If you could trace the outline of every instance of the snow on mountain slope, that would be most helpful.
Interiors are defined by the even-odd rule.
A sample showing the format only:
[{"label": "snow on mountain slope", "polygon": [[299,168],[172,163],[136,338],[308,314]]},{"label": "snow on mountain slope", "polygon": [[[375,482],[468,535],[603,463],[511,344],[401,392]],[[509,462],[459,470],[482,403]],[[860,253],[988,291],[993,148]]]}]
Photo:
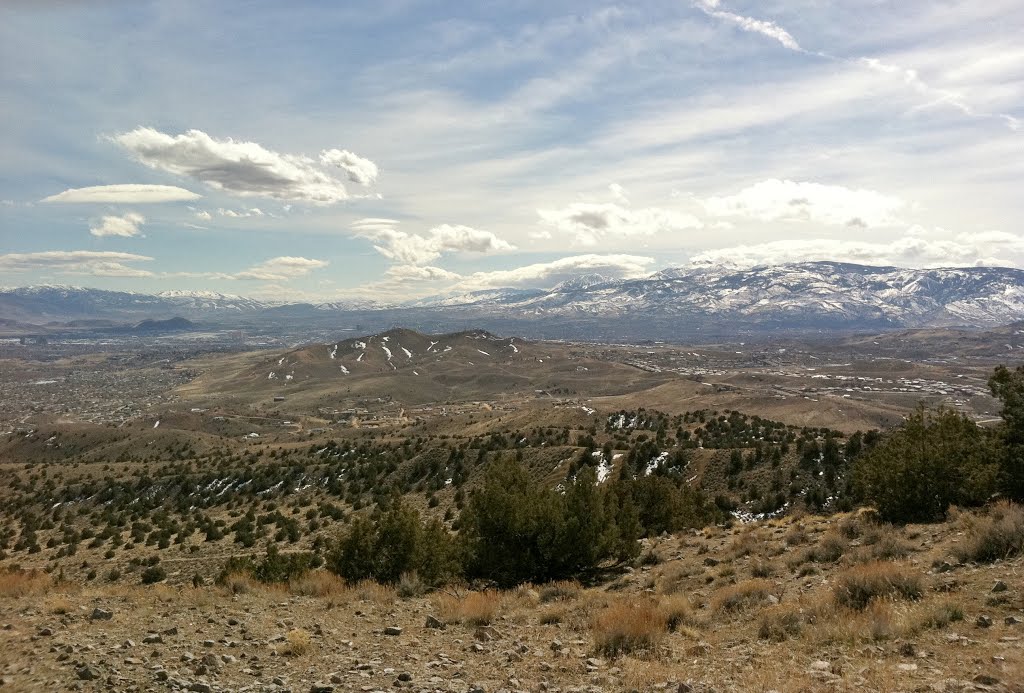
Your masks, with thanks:
[{"label": "snow on mountain slope", "polygon": [[610,281],[576,287],[561,285],[552,291],[518,300],[489,301],[486,297],[461,307],[507,316],[556,316],[560,315],[623,316],[715,316],[724,320],[751,320],[770,323],[887,324],[895,326],[996,325],[1024,318],[1024,270],[984,267],[918,270],[889,267],[870,267],[844,263],[816,262],[787,264],[749,269],[723,268],[669,268],[643,279]]}]

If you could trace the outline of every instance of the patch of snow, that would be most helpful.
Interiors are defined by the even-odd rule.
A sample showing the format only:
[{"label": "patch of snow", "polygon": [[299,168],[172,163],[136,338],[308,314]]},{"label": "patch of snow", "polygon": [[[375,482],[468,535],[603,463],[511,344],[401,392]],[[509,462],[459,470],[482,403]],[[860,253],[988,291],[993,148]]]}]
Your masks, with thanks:
[{"label": "patch of snow", "polygon": [[439,343],[440,342],[435,341],[431,341],[429,345],[427,350],[428,352],[432,351],[433,347]]},{"label": "patch of snow", "polygon": [[388,347],[382,344],[382,348],[385,353],[386,353],[388,361],[392,360],[392,353]]},{"label": "patch of snow", "polygon": [[268,375],[268,379],[274,379],[277,377],[275,372],[270,372]]},{"label": "patch of snow", "polygon": [[419,376],[420,374],[416,371],[414,369],[413,373],[414,375]]},{"label": "patch of snow", "polygon": [[278,364],[280,367],[283,363],[285,359],[285,357],[281,357],[278,362]]},{"label": "patch of snow", "polygon": [[330,353],[330,358],[335,360],[338,349],[338,344],[334,345],[333,349]]},{"label": "patch of snow", "polygon": [[361,341],[356,341],[354,345],[357,349],[365,350],[367,346],[365,342]]},{"label": "patch of snow", "polygon": [[661,453],[649,462],[644,472],[644,476],[648,476],[656,470],[658,466],[667,460],[668,456],[668,451]]},{"label": "patch of snow", "polygon": [[339,367],[343,374],[349,374],[350,372],[344,365],[340,365]]},{"label": "patch of snow", "polygon": [[32,385],[45,385],[54,384],[58,382],[58,380],[40,380],[32,383]]},{"label": "patch of snow", "polygon": [[365,356],[365,352],[362,353],[361,352],[357,358],[357,362],[361,362],[364,356]]},{"label": "patch of snow", "polygon": [[486,356],[490,356],[490,354],[482,350],[478,349],[477,350],[478,352]]},{"label": "patch of snow", "polygon": [[408,359],[412,359],[412,352],[411,352],[407,349],[405,347],[401,347],[402,350],[406,355]]},{"label": "patch of snow", "polygon": [[293,380],[294,376],[292,374],[287,374],[285,377],[286,382],[287,381],[289,381]]},{"label": "patch of snow", "polygon": [[154,429],[160,426],[160,420],[157,420],[153,426]]},{"label": "patch of snow", "polygon": [[602,458],[601,462],[597,469],[597,483],[603,483],[610,477],[614,467],[610,462]]}]

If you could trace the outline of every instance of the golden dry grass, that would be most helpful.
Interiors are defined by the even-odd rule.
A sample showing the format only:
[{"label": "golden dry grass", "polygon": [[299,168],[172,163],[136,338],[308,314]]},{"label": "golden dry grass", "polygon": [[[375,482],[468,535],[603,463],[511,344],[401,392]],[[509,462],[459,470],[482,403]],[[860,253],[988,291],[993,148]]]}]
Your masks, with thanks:
[{"label": "golden dry grass", "polygon": [[986,515],[963,515],[961,519],[967,530],[967,537],[955,550],[955,554],[962,560],[983,563],[1009,558],[1024,554],[1024,507],[1008,501],[1000,501],[992,506]]},{"label": "golden dry grass", "polygon": [[351,589],[343,579],[332,573],[320,570],[322,571],[310,571],[290,581],[288,590],[293,594],[304,596],[324,598],[329,597],[339,597],[350,593]]},{"label": "golden dry grass", "polygon": [[769,581],[762,579],[751,579],[717,589],[711,598],[711,609],[715,612],[737,612],[766,603],[775,590],[775,586]]},{"label": "golden dry grass", "polygon": [[312,642],[310,634],[304,630],[300,629],[292,629],[286,633],[285,637],[286,641],[283,649],[283,653],[289,656],[298,657],[306,654],[311,650]]},{"label": "golden dry grass", "polygon": [[53,587],[53,580],[48,574],[35,570],[9,570],[0,573],[0,597],[9,598],[15,598],[45,594]]},{"label": "golden dry grass", "polygon": [[595,651],[606,656],[614,657],[626,654],[656,654],[667,630],[667,621],[665,611],[656,603],[648,599],[622,598],[599,611],[594,617],[591,630],[594,643]]},{"label": "golden dry grass", "polygon": [[923,595],[923,582],[921,576],[905,567],[890,562],[878,561],[856,566],[841,573],[836,577],[833,589],[834,598],[839,605],[854,609],[864,610],[872,601],[882,598],[916,600]]},{"label": "golden dry grass", "polygon": [[483,592],[473,592],[463,595],[444,593],[435,596],[434,603],[440,620],[449,624],[456,624],[460,623],[476,626],[489,625],[496,617],[501,607],[503,599],[502,593],[494,590],[488,590]]}]

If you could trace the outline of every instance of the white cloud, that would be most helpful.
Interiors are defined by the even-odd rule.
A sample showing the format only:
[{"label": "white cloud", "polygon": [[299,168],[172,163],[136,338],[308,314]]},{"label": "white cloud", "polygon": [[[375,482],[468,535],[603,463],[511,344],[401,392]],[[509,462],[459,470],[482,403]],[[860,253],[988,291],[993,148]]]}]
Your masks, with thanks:
[{"label": "white cloud", "polygon": [[734,195],[709,198],[703,201],[706,213],[714,217],[742,217],[759,221],[808,221],[821,224],[860,227],[890,226],[899,223],[896,212],[905,206],[903,200],[874,191],[808,182],[799,182],[788,180],[769,179],[744,188]]},{"label": "white cloud", "polygon": [[774,22],[744,16],[718,9],[720,4],[719,0],[699,0],[694,5],[710,17],[716,18],[732,24],[744,31],[759,34],[778,42],[788,49],[800,52],[804,52],[799,44],[789,32]]},{"label": "white cloud", "polygon": [[192,200],[200,198],[200,195],[179,187],[164,185],[134,184],[118,184],[69,189],[57,194],[44,198],[41,202],[62,203],[96,203],[127,204],[154,203]]},{"label": "white cloud", "polygon": [[114,215],[103,216],[99,224],[90,227],[90,232],[93,236],[102,237],[110,236],[129,237],[139,236],[139,226],[145,222],[145,217],[135,212],[128,212],[120,216]]},{"label": "white cloud", "polygon": [[608,237],[626,238],[636,236],[647,236],[668,231],[678,231],[703,228],[703,223],[690,213],[654,207],[635,209],[615,203],[576,202],[560,209],[537,209],[541,223],[563,233],[573,235],[578,243],[589,246],[595,245],[601,240]]},{"label": "white cloud", "polygon": [[195,212],[195,216],[199,219],[203,220],[208,221],[212,219],[212,215],[207,211],[204,210]]},{"label": "white cloud", "polygon": [[608,187],[610,194],[615,201],[625,204],[630,204],[624,188],[619,183],[611,183]]},{"label": "white cloud", "polygon": [[1024,237],[1000,231],[986,231],[951,235],[940,230],[929,232],[915,226],[902,237],[889,242],[850,241],[830,239],[784,240],[705,251],[691,258],[691,263],[698,265],[721,265],[747,267],[793,262],[824,261],[844,261],[858,264],[915,267],[937,267],[983,265],[1004,266],[1024,266]]},{"label": "white cloud", "polygon": [[404,232],[395,228],[397,222],[389,219],[367,218],[355,222],[352,227],[357,236],[371,240],[376,250],[389,259],[408,265],[423,265],[448,252],[469,252],[482,254],[515,250],[514,246],[501,239],[491,232],[460,225],[443,224],[430,229],[426,236]]},{"label": "white cloud", "polygon": [[0,272],[12,272],[49,271],[65,274],[87,275],[113,277],[151,277],[154,273],[126,265],[130,263],[153,261],[152,257],[129,253],[96,251],[45,251],[32,253],[17,253],[0,255]]},{"label": "white cloud", "polygon": [[244,209],[239,211],[231,209],[219,208],[216,212],[221,216],[232,218],[262,217],[266,215],[261,209],[253,207],[247,210]]},{"label": "white cloud", "polygon": [[325,165],[331,165],[339,167],[346,171],[350,180],[366,187],[376,181],[379,173],[378,165],[368,159],[359,156],[347,150],[330,149],[320,153],[320,161]]},{"label": "white cloud", "polygon": [[193,130],[174,136],[146,127],[139,127],[132,131],[116,135],[111,139],[138,157],[139,161],[151,168],[199,180],[216,189],[242,196],[259,196],[284,200],[331,204],[348,199],[349,195],[343,183],[318,167],[314,160],[306,156],[277,153],[253,142],[243,142],[230,139],[218,140],[199,130]]},{"label": "white cloud", "polygon": [[400,282],[422,282],[455,281],[461,278],[459,274],[434,266],[402,265],[393,265],[386,270],[385,275],[388,279]]},{"label": "white cloud", "polygon": [[232,278],[242,280],[285,281],[299,277],[306,276],[315,270],[327,267],[329,263],[325,261],[300,257],[282,256],[267,260],[231,276]]},{"label": "white cloud", "polygon": [[513,269],[474,273],[465,277],[455,288],[463,290],[476,290],[490,288],[512,287],[527,288],[548,288],[582,273],[598,273],[614,278],[635,278],[647,275],[650,271],[649,267],[654,258],[620,254],[586,254],[561,258],[551,262],[533,264]]}]

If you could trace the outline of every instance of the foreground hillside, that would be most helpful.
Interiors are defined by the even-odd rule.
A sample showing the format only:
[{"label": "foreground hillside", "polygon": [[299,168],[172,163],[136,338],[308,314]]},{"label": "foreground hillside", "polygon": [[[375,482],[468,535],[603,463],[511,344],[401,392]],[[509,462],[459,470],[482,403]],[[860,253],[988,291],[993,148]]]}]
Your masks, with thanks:
[{"label": "foreground hillside", "polygon": [[[505,592],[453,588],[423,595],[414,582],[403,581],[396,589],[369,583],[349,586],[320,570],[279,586],[262,585],[242,576],[228,577],[223,585],[130,587],[117,584],[56,583],[46,574],[0,574],[0,674],[5,688],[16,690],[370,691],[403,688],[420,691],[657,691],[1024,691],[1022,557],[982,564],[974,561],[991,517],[960,513],[944,524],[891,527],[859,513],[826,518],[806,516],[701,530],[646,541],[638,561],[586,588],[570,582],[522,587]],[[1012,505],[992,512],[1008,515],[1024,533],[1024,513]]]}]

